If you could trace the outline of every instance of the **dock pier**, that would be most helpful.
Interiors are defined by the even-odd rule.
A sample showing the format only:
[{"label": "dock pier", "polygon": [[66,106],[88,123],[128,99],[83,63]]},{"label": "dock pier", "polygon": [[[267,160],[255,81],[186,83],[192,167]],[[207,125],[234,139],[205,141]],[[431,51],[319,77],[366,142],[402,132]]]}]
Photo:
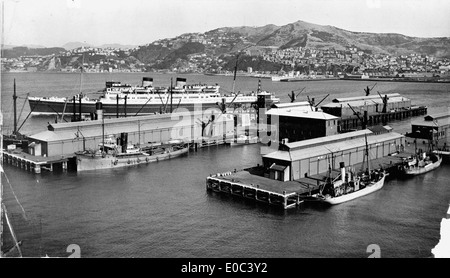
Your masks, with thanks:
[{"label": "dock pier", "polygon": [[231,172],[212,174],[206,178],[206,190],[222,194],[226,194],[256,201],[284,209],[288,209],[296,207],[304,202],[302,195],[311,193],[318,189],[319,186],[317,182],[307,181],[293,181],[285,182],[269,179],[256,172],[261,172],[262,168],[260,166]]},{"label": "dock pier", "polygon": [[[385,113],[380,113],[376,114],[368,115],[367,122],[368,126],[373,126],[398,120],[403,120],[409,118],[427,114],[427,106],[414,106],[409,109],[400,109],[392,111]],[[346,130],[357,129],[361,127],[361,123],[357,116],[351,116],[349,117],[342,117],[338,120],[338,124],[341,128],[341,130]]]},{"label": "dock pier", "polygon": [[[251,200],[273,206],[281,208],[285,210],[297,207],[300,205],[313,194],[318,193],[321,185],[325,184],[328,173],[322,173],[302,178],[292,181],[282,181],[265,178],[263,173],[264,169],[258,165],[252,168],[245,169],[238,171],[233,171],[222,173],[212,174],[206,178],[206,190],[220,194],[225,194]],[[391,179],[398,174],[398,167],[405,159],[413,154],[409,152],[399,152],[391,155],[371,160],[373,168],[380,169],[384,169]],[[334,168],[331,175],[337,175],[341,172]],[[361,168],[361,163],[351,166],[357,169]]]},{"label": "dock pier", "polygon": [[227,194],[253,200],[287,209],[295,207],[299,205],[304,201],[300,199],[300,195],[296,192],[290,191],[289,192],[285,191],[280,192],[276,190],[271,190],[264,186],[249,184],[222,179],[220,179],[228,174],[224,173],[208,177],[207,176],[206,190]]},{"label": "dock pier", "polygon": [[75,163],[75,156],[55,156],[49,157],[35,156],[19,151],[11,152],[3,151],[3,162],[8,164],[36,174],[40,174],[44,170],[52,172],[57,169],[64,172],[69,170],[71,163]]}]

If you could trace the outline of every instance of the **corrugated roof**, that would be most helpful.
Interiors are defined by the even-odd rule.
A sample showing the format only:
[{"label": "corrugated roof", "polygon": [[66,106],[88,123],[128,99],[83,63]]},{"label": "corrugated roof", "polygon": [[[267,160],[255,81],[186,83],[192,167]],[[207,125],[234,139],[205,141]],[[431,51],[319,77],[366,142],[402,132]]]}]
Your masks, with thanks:
[{"label": "corrugated roof", "polygon": [[306,101],[304,101],[302,102],[284,103],[277,103],[272,105],[273,108],[287,108],[291,107],[306,108],[310,110],[311,110],[310,105],[310,103]]},{"label": "corrugated roof", "polygon": [[[337,98],[332,100],[332,102],[346,102],[361,101],[375,99],[381,99],[379,95],[378,94],[374,94],[374,95],[365,96],[361,96],[344,98]],[[402,96],[398,93],[393,93],[393,94],[382,94],[383,98],[386,95],[388,96],[388,98],[400,97]]]},{"label": "corrugated roof", "polygon": [[418,126],[437,127],[446,126],[450,125],[450,116],[442,118],[438,118],[435,120],[424,120],[426,119],[412,121],[411,124],[412,125]]},{"label": "corrugated roof", "polygon": [[319,144],[325,144],[338,141],[347,140],[359,137],[364,137],[365,134],[372,134],[373,132],[367,129],[363,130],[361,130],[350,132],[339,134],[323,137],[299,141],[285,144],[289,149],[297,149],[304,148],[312,146]]},{"label": "corrugated roof", "polygon": [[[372,131],[374,133],[387,132],[393,129],[388,126],[386,126],[376,125],[376,126],[369,127],[368,129]],[[388,128],[386,128],[387,127],[388,127]],[[389,128],[391,128],[389,129],[388,129]]]},{"label": "corrugated roof", "polygon": [[[336,107],[342,107],[349,108],[348,105],[349,104],[353,107],[357,107],[371,105],[377,105],[375,104],[383,105],[383,101],[378,95],[378,98],[369,99],[361,100],[356,100],[341,102],[334,102],[323,105],[320,107],[325,107],[329,108]],[[402,97],[389,97],[388,99],[388,103],[392,103],[410,101],[408,98]]]},{"label": "corrugated roof", "polygon": [[424,120],[429,121],[437,120],[442,119],[449,118],[450,116],[450,112],[442,112],[444,113],[429,114],[424,117]]},{"label": "corrugated roof", "polygon": [[[169,114],[158,114],[152,115],[138,116],[115,118],[104,118],[104,123],[105,125],[113,123],[127,123],[141,121],[141,122],[148,121],[156,121],[160,122],[165,121],[171,121],[172,117],[182,116],[186,115],[190,116],[203,115],[202,110],[197,112],[181,112],[177,113]],[[75,126],[83,127],[86,126],[98,126],[100,121],[81,121],[77,122],[73,122],[50,124],[49,129],[55,130],[67,128],[71,129]],[[218,108],[216,115],[221,113]]]},{"label": "corrugated roof", "polygon": [[284,171],[287,167],[288,166],[276,165],[278,164],[274,164],[268,168],[270,168],[270,169],[278,171]]},{"label": "corrugated roof", "polygon": [[[105,136],[117,134],[124,132],[128,133],[133,132],[151,132],[151,130],[161,130],[173,128],[175,125],[180,126],[189,126],[192,124],[198,124],[200,129],[201,121],[203,121],[211,115],[199,112],[193,113],[188,113],[176,114],[179,118],[174,115],[174,119],[170,114],[131,117],[123,118],[113,118],[104,120],[104,131]],[[102,136],[102,121],[81,121],[79,122],[53,124],[53,130],[44,131],[30,136],[30,138],[49,142],[65,140],[76,140],[85,137],[85,138]],[[227,114],[223,114],[216,118],[215,123],[222,122],[221,117],[226,121],[233,121],[232,115]]]},{"label": "corrugated roof", "polygon": [[[324,144],[318,145],[308,148],[299,149],[287,151],[278,151],[262,156],[265,158],[281,160],[286,161],[296,161],[308,158],[315,157],[324,156],[332,153],[336,153],[347,150],[365,146],[365,138],[358,137],[350,140],[341,141],[333,143]],[[367,137],[367,141],[369,145],[375,144],[404,137],[402,134],[391,132],[377,135],[371,135]]]},{"label": "corrugated roof", "polygon": [[27,136],[31,139],[34,139],[42,141],[56,141],[61,140],[61,138],[58,134],[53,131],[47,131],[49,130],[34,134],[36,135]]},{"label": "corrugated roof", "polygon": [[314,111],[298,108],[274,108],[269,110],[266,114],[269,115],[274,115],[290,117],[307,118],[314,119],[327,120],[331,120],[338,119],[338,117],[322,112],[318,111]]}]

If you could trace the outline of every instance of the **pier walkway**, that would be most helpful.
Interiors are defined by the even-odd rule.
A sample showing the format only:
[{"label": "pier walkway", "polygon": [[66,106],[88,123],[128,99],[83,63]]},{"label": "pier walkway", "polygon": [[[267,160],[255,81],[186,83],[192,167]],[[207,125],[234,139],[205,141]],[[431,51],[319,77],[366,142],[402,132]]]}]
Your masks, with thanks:
[{"label": "pier walkway", "polygon": [[12,151],[14,152],[3,151],[3,162],[37,174],[40,174],[42,170],[52,171],[56,168],[60,168],[64,171],[67,171],[68,167],[69,159],[74,159],[75,155],[72,156],[68,155],[62,155],[46,157],[40,156],[34,156],[19,150]]}]

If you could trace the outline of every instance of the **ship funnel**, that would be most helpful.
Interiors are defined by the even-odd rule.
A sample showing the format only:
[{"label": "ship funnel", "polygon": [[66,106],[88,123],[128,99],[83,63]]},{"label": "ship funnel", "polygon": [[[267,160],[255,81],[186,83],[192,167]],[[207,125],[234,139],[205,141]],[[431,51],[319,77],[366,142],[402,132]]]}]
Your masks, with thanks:
[{"label": "ship funnel", "polygon": [[186,78],[176,78],[176,85],[174,86],[178,87],[182,87],[186,85]]},{"label": "ship funnel", "polygon": [[149,77],[143,77],[142,82],[142,87],[151,87],[153,84],[153,78]]},{"label": "ship funnel", "polygon": [[345,164],[344,162],[340,162],[341,176],[341,178],[342,182],[345,182]]},{"label": "ship funnel", "polygon": [[96,102],[96,110],[97,118],[95,119],[99,120],[102,120],[103,118],[103,113],[102,102]]},{"label": "ship funnel", "polygon": [[126,153],[128,142],[128,133],[121,133],[120,141],[122,149],[122,153]]}]

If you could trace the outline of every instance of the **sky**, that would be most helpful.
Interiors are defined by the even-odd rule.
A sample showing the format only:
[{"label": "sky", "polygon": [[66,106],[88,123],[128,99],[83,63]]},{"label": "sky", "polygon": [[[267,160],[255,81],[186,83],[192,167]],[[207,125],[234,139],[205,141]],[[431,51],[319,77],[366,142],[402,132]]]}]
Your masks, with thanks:
[{"label": "sky", "polygon": [[300,20],[321,25],[329,25],[355,32],[398,33],[409,36],[422,37],[450,37],[450,1],[446,0],[119,0],[2,0],[4,4],[4,45],[40,45],[48,47],[61,46],[68,42],[84,42],[94,45],[113,43],[132,45],[144,45],[159,39],[175,37],[184,33],[203,32],[222,27],[251,26],[263,26],[271,23],[280,26]]}]

